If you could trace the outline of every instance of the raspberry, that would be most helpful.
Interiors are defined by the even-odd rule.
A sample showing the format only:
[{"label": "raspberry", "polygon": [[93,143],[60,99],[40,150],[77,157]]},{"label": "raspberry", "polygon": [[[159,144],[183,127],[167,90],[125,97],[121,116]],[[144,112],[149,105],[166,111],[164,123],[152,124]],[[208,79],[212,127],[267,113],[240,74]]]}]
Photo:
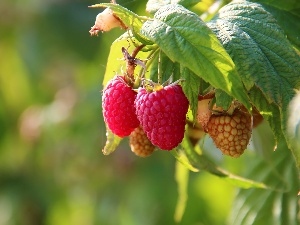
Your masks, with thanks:
[{"label": "raspberry", "polygon": [[129,137],[130,145],[132,152],[134,152],[137,156],[144,157],[150,156],[154,151],[155,149],[155,147],[147,137],[144,131],[140,125],[139,127],[135,128],[135,130],[131,133]]},{"label": "raspberry", "polygon": [[147,136],[153,144],[157,146],[163,150],[171,150],[179,144],[182,140],[184,136],[186,115],[188,108],[189,104],[188,100],[184,94],[182,90],[181,86],[173,84],[172,85],[166,86],[152,92],[147,92],[146,88],[139,88],[136,100],[135,99],[136,113],[138,118]]},{"label": "raspberry", "polygon": [[251,136],[252,126],[252,117],[249,113],[238,108],[236,108],[231,116],[227,113],[220,115],[212,115],[209,120],[207,124],[207,131],[211,137],[218,148],[226,155],[234,157],[239,157],[244,151],[247,147]]},{"label": "raspberry", "polygon": [[109,128],[112,132],[120,137],[124,137],[129,135],[135,128],[139,126],[139,122],[135,113],[134,101],[137,93],[133,91],[131,87],[126,84],[123,76],[115,76],[107,85],[103,92],[102,101],[103,114],[105,122],[106,122]]}]

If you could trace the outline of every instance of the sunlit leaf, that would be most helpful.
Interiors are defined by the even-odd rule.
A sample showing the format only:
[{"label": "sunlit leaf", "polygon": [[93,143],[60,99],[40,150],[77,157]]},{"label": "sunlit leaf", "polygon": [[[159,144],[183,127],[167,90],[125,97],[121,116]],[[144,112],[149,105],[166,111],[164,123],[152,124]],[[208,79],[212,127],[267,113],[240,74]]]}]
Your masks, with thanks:
[{"label": "sunlit leaf", "polygon": [[190,7],[200,2],[200,0],[148,0],[146,7],[146,11],[148,11],[150,13],[154,13],[160,9],[162,7],[169,4],[179,4],[185,7]]},{"label": "sunlit leaf", "polygon": [[294,94],[293,89],[300,87],[300,58],[287,40],[284,33],[271,14],[264,10],[261,5],[254,3],[245,2],[233,3],[227,5],[220,10],[217,19],[208,24],[214,31],[221,42],[229,53],[235,63],[245,85],[249,91],[255,85],[261,89],[263,93],[270,103],[274,102],[280,107],[286,106]]},{"label": "sunlit leaf", "polygon": [[250,108],[247,95],[239,76],[235,69],[235,65],[228,54],[220,43],[215,35],[197,15],[177,4],[171,4],[160,8],[155,14],[153,20],[145,22],[142,28],[141,33],[157,44],[160,48],[172,61],[181,63],[179,64],[184,67],[188,68],[195,74],[216,88],[220,88],[230,95],[242,102],[248,108]]}]

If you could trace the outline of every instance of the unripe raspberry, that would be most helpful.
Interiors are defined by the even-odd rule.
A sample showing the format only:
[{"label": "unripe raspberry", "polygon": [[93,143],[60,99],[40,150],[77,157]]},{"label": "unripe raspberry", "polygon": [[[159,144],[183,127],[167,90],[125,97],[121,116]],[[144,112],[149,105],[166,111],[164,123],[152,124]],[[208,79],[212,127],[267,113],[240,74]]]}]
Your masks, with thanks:
[{"label": "unripe raspberry", "polygon": [[144,157],[150,156],[154,151],[155,149],[155,147],[147,137],[144,131],[140,125],[139,127],[135,128],[135,130],[131,133],[129,137],[130,145],[132,152],[134,152],[137,156]]},{"label": "unripe raspberry", "polygon": [[121,20],[120,18],[115,15],[111,9],[107,8],[102,12],[100,13],[96,16],[95,26],[91,27],[91,30],[89,31],[91,35],[97,35],[99,31],[108,31],[116,27],[124,28],[125,29],[127,28]]},{"label": "unripe raspberry", "polygon": [[146,88],[139,88],[137,97],[135,103],[137,116],[140,122],[142,127],[146,133],[151,142],[155,145],[164,150],[171,150],[176,147],[182,140],[184,136],[186,120],[186,114],[188,110],[189,103],[187,99],[182,90],[181,86],[172,84],[168,86],[159,88],[152,92],[147,92]]},{"label": "unripe raspberry", "polygon": [[129,135],[135,128],[139,126],[139,122],[135,113],[134,101],[136,97],[136,93],[131,87],[126,84],[123,76],[115,76],[107,85],[103,92],[102,101],[103,114],[105,122],[106,122],[109,128],[112,132],[120,137],[124,137]]},{"label": "unripe raspberry", "polygon": [[207,131],[214,142],[219,149],[226,155],[234,157],[239,157],[244,151],[247,147],[251,136],[252,126],[252,116],[246,111],[236,108],[231,116],[227,113],[219,115],[212,115],[209,120],[207,124]]}]

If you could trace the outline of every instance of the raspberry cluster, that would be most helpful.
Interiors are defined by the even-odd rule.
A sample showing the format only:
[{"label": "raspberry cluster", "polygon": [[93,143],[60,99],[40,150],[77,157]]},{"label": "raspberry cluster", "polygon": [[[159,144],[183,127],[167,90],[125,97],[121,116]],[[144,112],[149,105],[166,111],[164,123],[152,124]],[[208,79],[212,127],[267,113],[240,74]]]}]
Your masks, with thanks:
[{"label": "raspberry cluster", "polygon": [[[102,103],[104,120],[111,132],[120,137],[124,137],[129,136],[131,150],[137,155],[141,157],[145,157],[151,155],[156,148],[163,150],[171,150],[177,147],[183,140],[187,123],[186,116],[189,106],[189,102],[180,85],[175,83],[164,86],[160,85],[148,80],[143,83],[139,79],[135,80],[134,71],[136,66],[139,65],[145,69],[143,62],[135,57],[138,52],[144,46],[138,46],[131,55],[122,47],[122,52],[127,63],[126,74],[116,76],[109,81],[103,92]],[[257,126],[263,119],[258,110],[254,108],[251,115],[245,107],[238,102],[234,101],[228,110],[226,111],[214,104],[214,90],[203,96],[199,96],[197,118],[198,123],[188,124],[188,134],[191,142],[194,146],[201,139],[204,133],[208,133],[213,140],[216,146],[226,155],[233,157],[239,157],[244,151],[249,143],[253,126]]]},{"label": "raspberry cluster", "polygon": [[138,155],[144,157],[150,155],[154,150],[155,146],[163,150],[171,150],[180,144],[184,136],[186,120],[186,114],[188,110],[189,103],[180,85],[176,84],[172,84],[164,87],[159,85],[161,88],[151,90],[140,87],[137,92],[126,82],[125,76],[116,76],[110,81],[109,81],[103,92],[102,101],[103,114],[105,122],[110,130],[116,135],[120,137],[130,136],[130,145],[133,152]]}]

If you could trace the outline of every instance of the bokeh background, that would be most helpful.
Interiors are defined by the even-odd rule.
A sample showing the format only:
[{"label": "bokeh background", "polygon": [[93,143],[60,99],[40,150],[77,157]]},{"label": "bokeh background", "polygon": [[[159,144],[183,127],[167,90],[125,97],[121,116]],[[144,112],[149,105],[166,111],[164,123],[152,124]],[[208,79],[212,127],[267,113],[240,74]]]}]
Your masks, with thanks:
[{"label": "bokeh background", "polygon": [[[177,187],[174,176],[175,166],[175,158],[167,152],[157,151],[151,157],[143,159],[134,155],[128,146],[128,140],[124,140],[115,153],[105,157],[101,151],[106,141],[104,124],[101,109],[101,93],[103,76],[110,45],[123,31],[118,29],[92,38],[88,32],[100,10],[87,7],[102,1],[82,0],[1,0],[0,5],[0,225],[36,225],[40,224],[53,225],[139,225],[174,224],[174,214],[177,198]],[[223,180],[205,172],[191,173],[188,191],[189,196],[186,209],[181,224],[208,225],[225,225],[232,205],[232,201],[236,188]],[[234,160],[219,157],[217,162],[231,171],[239,174],[243,173],[245,158]],[[141,15],[147,15],[144,10],[147,0],[119,0],[118,3]]]}]

